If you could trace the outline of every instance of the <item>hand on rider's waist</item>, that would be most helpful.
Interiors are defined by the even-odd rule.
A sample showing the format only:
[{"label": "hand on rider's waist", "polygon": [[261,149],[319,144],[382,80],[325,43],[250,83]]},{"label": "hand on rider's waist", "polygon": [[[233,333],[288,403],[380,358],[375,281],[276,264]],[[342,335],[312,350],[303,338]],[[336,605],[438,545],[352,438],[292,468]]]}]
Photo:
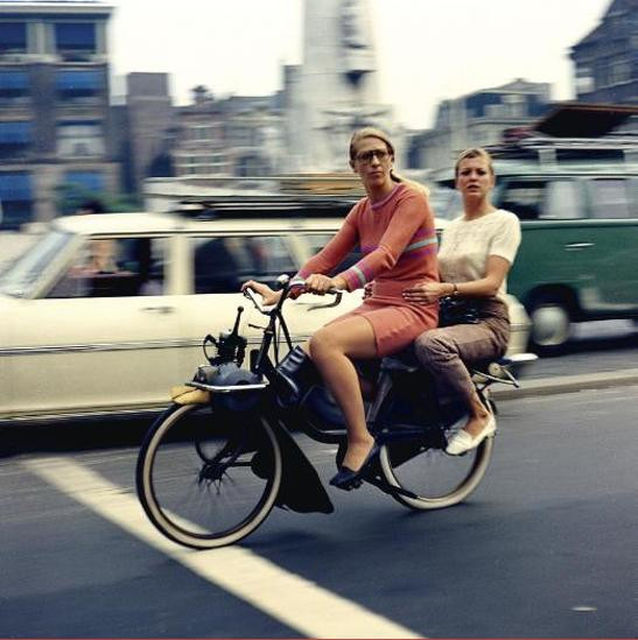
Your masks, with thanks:
[{"label": "hand on rider's waist", "polygon": [[449,290],[450,286],[448,283],[436,282],[423,282],[413,286],[405,288],[402,293],[404,299],[410,302],[421,304],[431,304],[435,302],[440,298],[450,294]]}]

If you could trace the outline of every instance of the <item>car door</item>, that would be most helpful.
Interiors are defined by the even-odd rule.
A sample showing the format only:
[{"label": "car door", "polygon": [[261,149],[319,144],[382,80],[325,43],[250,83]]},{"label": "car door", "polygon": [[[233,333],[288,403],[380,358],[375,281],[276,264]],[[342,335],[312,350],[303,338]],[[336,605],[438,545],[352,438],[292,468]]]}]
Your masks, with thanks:
[{"label": "car door", "polygon": [[78,246],[58,274],[50,278],[37,299],[25,299],[14,309],[10,338],[12,349],[10,363],[14,392],[10,400],[9,412],[16,414],[81,413],[117,408],[136,409],[167,403],[169,399],[168,387],[175,379],[180,338],[178,331],[178,296],[166,295],[165,288],[169,279],[170,237],[118,237],[91,239]]}]

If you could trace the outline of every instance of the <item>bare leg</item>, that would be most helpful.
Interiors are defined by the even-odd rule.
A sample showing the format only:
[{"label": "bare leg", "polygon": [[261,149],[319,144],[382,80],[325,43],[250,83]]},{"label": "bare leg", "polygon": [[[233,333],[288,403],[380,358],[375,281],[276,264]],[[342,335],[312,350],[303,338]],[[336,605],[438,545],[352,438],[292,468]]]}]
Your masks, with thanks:
[{"label": "bare leg", "polygon": [[330,325],[319,330],[310,340],[310,355],[321,374],[325,383],[343,412],[347,427],[348,439],[348,446],[343,464],[356,472],[362,466],[374,443],[374,439],[367,430],[363,400],[358,375],[351,359],[365,359],[374,358],[377,354],[374,333],[368,321],[361,317],[351,317],[335,325]]}]

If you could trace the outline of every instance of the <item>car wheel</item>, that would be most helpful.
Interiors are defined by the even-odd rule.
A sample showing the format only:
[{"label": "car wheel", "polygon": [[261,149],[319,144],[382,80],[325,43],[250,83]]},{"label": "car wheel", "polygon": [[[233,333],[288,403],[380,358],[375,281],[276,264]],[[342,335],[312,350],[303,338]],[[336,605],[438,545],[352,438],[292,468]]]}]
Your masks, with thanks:
[{"label": "car wheel", "polygon": [[529,313],[532,326],[530,336],[530,347],[537,353],[544,355],[554,355],[563,351],[571,335],[571,318],[569,309],[565,301],[557,299],[543,298],[535,301]]}]

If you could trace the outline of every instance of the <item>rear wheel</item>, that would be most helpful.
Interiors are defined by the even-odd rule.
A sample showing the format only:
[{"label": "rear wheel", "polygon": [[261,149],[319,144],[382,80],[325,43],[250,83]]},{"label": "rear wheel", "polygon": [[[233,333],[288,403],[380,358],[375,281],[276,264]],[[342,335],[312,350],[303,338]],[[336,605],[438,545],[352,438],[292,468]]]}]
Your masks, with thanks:
[{"label": "rear wheel", "polygon": [[385,479],[391,486],[401,488],[414,493],[415,497],[398,494],[392,494],[397,501],[410,508],[417,510],[425,510],[445,508],[459,503],[475,490],[485,474],[491,458],[493,446],[493,437],[488,437],[476,448],[461,456],[449,456],[440,446],[428,447],[426,443],[419,447],[416,455],[407,456],[401,452],[400,447],[406,447],[401,441],[384,445],[380,452],[380,466]]},{"label": "rear wheel", "polygon": [[203,405],[186,405],[173,409],[158,419],[147,435],[139,454],[136,475],[138,496],[150,520],[167,537],[183,545],[196,548],[214,548],[234,543],[253,532],[265,519],[274,505],[282,477],[282,460],[280,447],[272,428],[263,418],[217,413]]}]

